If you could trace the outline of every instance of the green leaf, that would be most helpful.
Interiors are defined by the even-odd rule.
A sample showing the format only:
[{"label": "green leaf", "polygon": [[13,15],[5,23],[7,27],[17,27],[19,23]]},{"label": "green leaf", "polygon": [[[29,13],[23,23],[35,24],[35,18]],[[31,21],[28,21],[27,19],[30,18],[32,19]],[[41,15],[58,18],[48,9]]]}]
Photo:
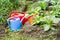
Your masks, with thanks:
[{"label": "green leaf", "polygon": [[50,25],[46,24],[44,24],[43,27],[44,27],[44,31],[48,31],[50,29]]},{"label": "green leaf", "polygon": [[53,27],[51,27],[51,30],[55,30],[55,28]]},{"label": "green leaf", "polygon": [[53,19],[53,23],[58,23],[60,20],[60,18],[53,18],[52,21]]},{"label": "green leaf", "polygon": [[37,11],[41,10],[41,7],[37,7],[36,6],[35,11]]}]

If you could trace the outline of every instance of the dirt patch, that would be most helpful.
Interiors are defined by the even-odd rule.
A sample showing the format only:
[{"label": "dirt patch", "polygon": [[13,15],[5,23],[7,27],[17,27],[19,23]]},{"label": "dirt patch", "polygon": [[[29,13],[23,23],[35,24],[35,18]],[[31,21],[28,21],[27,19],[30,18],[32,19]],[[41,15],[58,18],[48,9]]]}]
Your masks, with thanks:
[{"label": "dirt patch", "polygon": [[37,35],[35,34],[39,35],[44,33],[43,28],[39,27],[34,27],[34,26],[30,29],[31,28],[26,29],[22,29],[21,28],[20,33],[24,34],[28,34],[31,35],[29,34],[33,35]]},{"label": "dirt patch", "polygon": [[5,36],[5,30],[4,25],[0,25],[0,39]]},{"label": "dirt patch", "polygon": [[[50,30],[46,32],[44,31],[43,27],[37,25],[33,26],[28,22],[26,23],[25,24],[20,30],[20,34],[24,35],[28,35],[37,36],[39,37],[41,35],[48,35],[52,33],[52,32],[57,33],[55,31],[51,30]],[[54,35],[55,35],[55,34],[54,33]]]}]

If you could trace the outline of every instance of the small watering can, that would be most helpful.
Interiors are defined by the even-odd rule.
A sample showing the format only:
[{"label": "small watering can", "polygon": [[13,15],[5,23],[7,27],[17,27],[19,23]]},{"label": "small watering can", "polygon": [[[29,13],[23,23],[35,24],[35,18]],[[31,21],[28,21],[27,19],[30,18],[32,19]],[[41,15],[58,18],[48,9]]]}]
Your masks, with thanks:
[{"label": "small watering can", "polygon": [[21,21],[19,17],[11,17],[7,19],[7,22],[11,30],[19,30],[21,28],[23,19],[25,18],[23,17]]}]

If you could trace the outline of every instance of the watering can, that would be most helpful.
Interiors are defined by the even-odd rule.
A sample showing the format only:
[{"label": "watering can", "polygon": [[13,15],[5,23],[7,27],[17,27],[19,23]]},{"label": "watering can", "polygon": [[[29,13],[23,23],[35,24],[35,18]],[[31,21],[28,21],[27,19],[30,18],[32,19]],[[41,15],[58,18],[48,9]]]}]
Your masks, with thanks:
[{"label": "watering can", "polygon": [[[20,20],[25,16],[25,12],[23,12],[11,11],[10,13],[10,17],[14,17],[12,16],[17,17],[17,15],[20,19]],[[22,24],[26,24],[24,23],[29,19],[25,18],[24,19],[22,23]]]},{"label": "watering can", "polygon": [[[14,17],[18,16],[20,19],[20,20],[26,15],[25,12],[23,12],[11,11],[10,13],[10,17],[16,16]],[[26,21],[27,23],[28,19],[31,23],[33,19],[32,17],[31,19],[31,17],[36,15],[37,13],[36,11],[35,13],[24,18],[24,20],[22,22],[23,26],[24,25]],[[31,20],[29,20],[29,19],[30,19]]]},{"label": "watering can", "polygon": [[[26,15],[25,12],[18,12],[15,10],[16,11],[11,11],[10,13],[10,17],[19,17],[20,19],[20,20]],[[32,16],[28,16],[27,18],[26,16],[22,22],[22,24],[25,24],[26,21],[28,21],[28,19]]]},{"label": "watering can", "polygon": [[7,19],[7,23],[8,23],[10,29],[13,30],[19,30],[21,28],[23,19],[25,18],[23,17],[20,21],[20,18],[18,17],[11,17]]}]

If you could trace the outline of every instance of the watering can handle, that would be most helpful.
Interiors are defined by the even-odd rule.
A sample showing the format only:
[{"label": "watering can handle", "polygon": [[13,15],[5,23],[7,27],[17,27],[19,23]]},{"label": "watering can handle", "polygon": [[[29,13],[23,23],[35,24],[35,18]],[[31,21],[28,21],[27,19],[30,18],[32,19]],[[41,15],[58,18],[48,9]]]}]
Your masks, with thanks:
[{"label": "watering can handle", "polygon": [[25,16],[21,19],[21,22],[24,20]]},{"label": "watering can handle", "polygon": [[10,25],[10,20],[8,18],[7,21],[8,25]]}]

